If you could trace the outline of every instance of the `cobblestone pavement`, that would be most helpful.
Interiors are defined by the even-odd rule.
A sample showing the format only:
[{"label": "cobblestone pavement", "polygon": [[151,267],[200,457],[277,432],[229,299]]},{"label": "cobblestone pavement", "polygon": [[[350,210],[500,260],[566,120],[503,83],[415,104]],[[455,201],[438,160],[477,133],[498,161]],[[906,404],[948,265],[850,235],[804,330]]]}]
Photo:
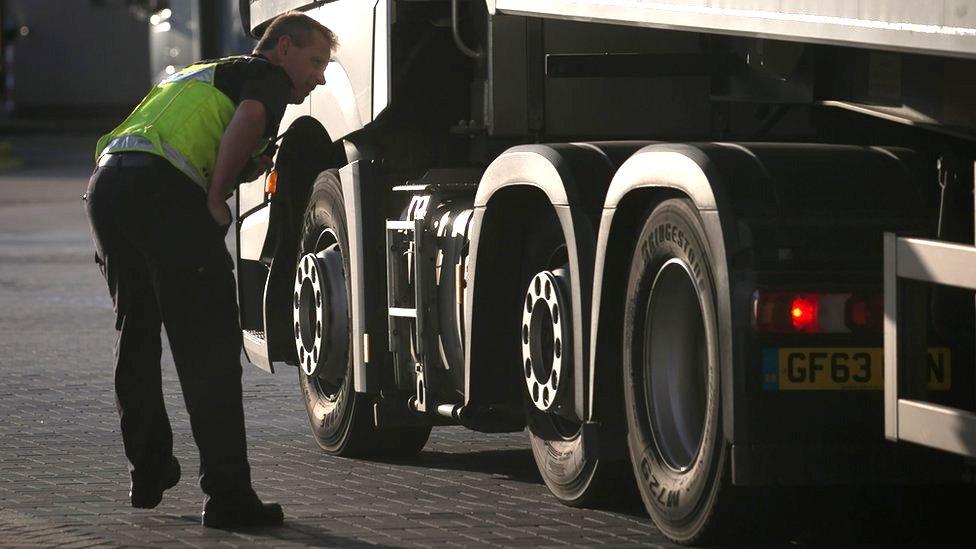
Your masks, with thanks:
[{"label": "cobblestone pavement", "polygon": [[94,264],[81,202],[93,137],[22,138],[15,146],[25,165],[15,172],[0,173],[0,476],[0,546],[306,546],[480,546],[667,546],[666,541],[650,524],[641,507],[632,503],[615,510],[574,509],[557,504],[538,477],[524,434],[486,435],[455,427],[437,428],[417,461],[405,463],[340,459],[322,454],[309,435],[295,372],[286,370],[272,377],[247,365],[244,380],[250,455],[256,489],[264,499],[283,503],[287,522],[282,528],[234,533],[207,530],[198,525],[202,496],[195,483],[196,455],[171,357],[164,352],[164,382],[167,406],[174,426],[175,450],[183,465],[184,478],[154,511],[135,510],[127,507],[127,478],[111,387],[112,312],[107,292]]}]

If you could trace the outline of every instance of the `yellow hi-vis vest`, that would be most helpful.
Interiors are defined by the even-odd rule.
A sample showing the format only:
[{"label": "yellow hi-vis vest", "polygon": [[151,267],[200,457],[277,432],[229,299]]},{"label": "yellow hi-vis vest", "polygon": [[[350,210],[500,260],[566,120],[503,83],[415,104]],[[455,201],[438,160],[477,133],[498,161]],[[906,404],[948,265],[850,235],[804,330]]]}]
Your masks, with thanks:
[{"label": "yellow hi-vis vest", "polygon": [[[207,191],[213,174],[220,142],[224,132],[236,110],[236,104],[214,85],[215,67],[231,58],[203,64],[192,65],[172,75],[155,86],[126,119],[110,133],[100,138],[96,147],[96,160],[105,154],[123,152],[145,152],[161,156]],[[259,151],[265,148],[267,141],[261,140]]]}]

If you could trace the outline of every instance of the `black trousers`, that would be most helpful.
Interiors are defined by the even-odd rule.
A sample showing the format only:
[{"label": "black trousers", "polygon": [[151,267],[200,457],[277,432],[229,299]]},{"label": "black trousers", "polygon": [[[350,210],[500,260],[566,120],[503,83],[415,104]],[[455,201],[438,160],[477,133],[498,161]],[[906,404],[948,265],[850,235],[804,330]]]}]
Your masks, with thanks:
[{"label": "black trousers", "polygon": [[163,159],[140,153],[121,153],[122,165],[99,166],[91,177],[86,202],[97,261],[108,285],[116,314],[117,341],[114,350],[115,391],[124,447],[133,479],[154,479],[172,455],[172,432],[164,404],[161,383],[161,325],[165,326],[200,457],[200,487],[209,496],[234,496],[250,491],[250,472],[247,460],[242,397],[240,353],[242,344],[232,260],[223,241],[227,229],[219,228],[208,211],[204,191]]}]

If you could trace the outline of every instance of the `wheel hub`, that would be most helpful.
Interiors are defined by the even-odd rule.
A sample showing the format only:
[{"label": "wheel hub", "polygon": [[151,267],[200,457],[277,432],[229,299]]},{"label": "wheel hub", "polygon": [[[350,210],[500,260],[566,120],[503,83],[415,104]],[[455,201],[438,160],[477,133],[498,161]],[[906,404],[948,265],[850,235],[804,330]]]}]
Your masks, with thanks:
[{"label": "wheel hub", "polygon": [[568,271],[564,268],[553,271],[542,271],[533,277],[527,290],[523,305],[521,332],[523,374],[531,401],[539,411],[549,411],[554,405],[561,387],[566,385],[564,371],[569,371],[571,359],[563,356],[571,351],[569,311],[564,288],[568,287]]},{"label": "wheel hub", "polygon": [[652,286],[645,325],[645,361],[649,370],[645,376],[648,418],[655,442],[662,457],[669,467],[676,471],[685,471],[692,466],[702,444],[708,403],[708,362],[704,318],[698,292],[689,266],[681,260],[672,259],[662,266]]},{"label": "wheel hub", "polygon": [[306,375],[319,377],[334,382],[340,382],[345,373],[349,342],[348,309],[341,251],[337,242],[321,251],[304,255],[299,261],[297,269],[293,295],[294,336],[299,365]]}]

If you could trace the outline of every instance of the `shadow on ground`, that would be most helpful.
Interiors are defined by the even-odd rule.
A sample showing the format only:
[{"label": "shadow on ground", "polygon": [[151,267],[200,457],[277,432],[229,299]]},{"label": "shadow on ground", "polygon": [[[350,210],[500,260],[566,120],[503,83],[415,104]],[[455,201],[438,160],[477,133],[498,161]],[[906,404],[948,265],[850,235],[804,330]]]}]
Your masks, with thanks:
[{"label": "shadow on ground", "polygon": [[[363,548],[368,547],[377,548],[392,547],[394,546],[367,542],[352,537],[337,535],[328,529],[305,523],[300,523],[286,516],[284,524],[278,527],[262,528],[238,528],[230,530],[215,529],[209,530],[204,529],[204,535],[211,533],[217,535],[223,533],[232,533],[241,535],[256,543],[264,545],[280,545],[282,541],[291,544],[299,544],[310,547],[334,547]],[[181,515],[177,519],[190,525],[199,525],[199,517],[192,515]]]},{"label": "shadow on ground", "polygon": [[530,450],[526,449],[504,449],[500,450],[489,450],[461,453],[430,451],[423,451],[413,463],[428,468],[434,468],[442,470],[461,471],[489,474],[497,478],[535,484],[541,484],[542,480],[538,472]]}]

